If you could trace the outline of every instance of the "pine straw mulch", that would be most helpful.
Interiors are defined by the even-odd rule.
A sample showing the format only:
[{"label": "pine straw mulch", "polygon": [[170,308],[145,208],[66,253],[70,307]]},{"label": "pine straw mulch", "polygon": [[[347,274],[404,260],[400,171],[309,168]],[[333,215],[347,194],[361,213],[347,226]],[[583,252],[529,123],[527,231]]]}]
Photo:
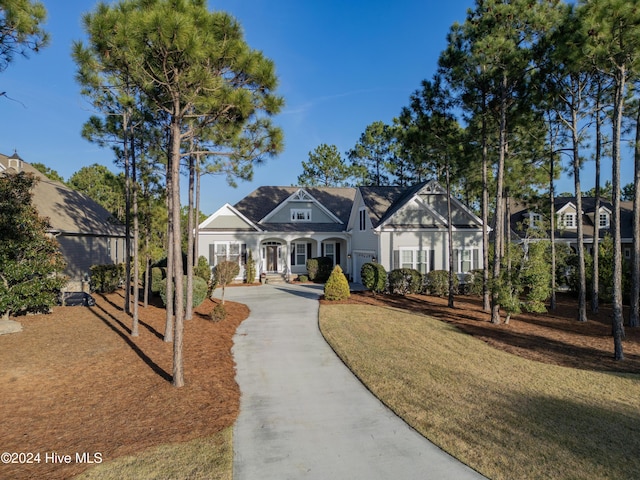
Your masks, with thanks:
[{"label": "pine straw mulch", "polygon": [[[185,386],[177,389],[171,385],[173,347],[163,341],[165,310],[154,306],[140,309],[139,338],[130,337],[131,318],[123,312],[123,291],[108,295],[95,295],[96,307],[56,307],[51,314],[22,317],[23,333],[0,336],[0,421],[2,436],[0,452],[40,452],[40,463],[31,465],[0,464],[0,478],[24,479],[31,478],[63,479],[81,472],[92,465],[75,463],[75,452],[101,453],[103,461],[134,453],[155,445],[185,441],[211,435],[233,424],[238,414],[240,393],[235,378],[235,364],[231,354],[232,338],[238,326],[249,314],[247,306],[226,301],[227,318],[214,324],[207,316],[216,303],[208,299],[197,309],[193,319],[185,322],[184,351]],[[45,453],[72,456],[71,465],[45,463]]]},{"label": "pine straw mulch", "polygon": [[[580,369],[640,374],[640,328],[625,327],[626,336],[623,345],[625,360],[616,362],[613,357],[613,343],[611,322],[612,314],[610,305],[601,305],[598,314],[594,314],[587,308],[588,323],[577,322],[577,300],[566,294],[558,294],[556,310],[543,314],[524,313],[511,318],[509,324],[494,325],[490,321],[490,315],[482,311],[481,299],[469,296],[456,296],[453,309],[448,307],[446,298],[418,295],[399,296],[391,295],[373,295],[369,292],[356,292],[347,301],[330,303],[352,303],[394,307],[428,315],[456,325],[460,329],[484,341],[494,347],[532,360]],[[629,317],[625,308],[625,318]]]}]

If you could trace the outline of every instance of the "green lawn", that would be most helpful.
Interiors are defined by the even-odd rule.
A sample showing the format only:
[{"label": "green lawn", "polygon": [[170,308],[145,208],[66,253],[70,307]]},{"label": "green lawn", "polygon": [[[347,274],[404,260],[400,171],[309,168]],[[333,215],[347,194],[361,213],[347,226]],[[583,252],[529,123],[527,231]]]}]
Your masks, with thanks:
[{"label": "green lawn", "polygon": [[427,438],[465,463],[491,479],[625,479],[640,478],[640,376],[592,372],[539,363],[497,350],[443,322],[427,317],[389,308],[357,305],[322,305],[320,312],[320,325],[323,335],[342,359],[373,393]]}]

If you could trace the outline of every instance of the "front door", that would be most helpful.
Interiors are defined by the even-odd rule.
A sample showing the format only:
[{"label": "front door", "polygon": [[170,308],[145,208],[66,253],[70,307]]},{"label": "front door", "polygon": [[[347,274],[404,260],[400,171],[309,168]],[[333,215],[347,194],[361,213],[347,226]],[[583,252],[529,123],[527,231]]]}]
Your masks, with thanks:
[{"label": "front door", "polygon": [[266,259],[267,271],[272,272],[277,272],[278,246],[274,245],[270,245],[266,247]]}]

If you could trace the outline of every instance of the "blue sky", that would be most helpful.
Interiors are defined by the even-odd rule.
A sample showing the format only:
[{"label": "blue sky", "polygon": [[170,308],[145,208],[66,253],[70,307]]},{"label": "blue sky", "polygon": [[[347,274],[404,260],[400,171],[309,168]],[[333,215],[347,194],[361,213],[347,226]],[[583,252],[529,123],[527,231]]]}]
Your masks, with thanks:
[{"label": "blue sky", "polygon": [[[275,62],[280,84],[277,92],[285,98],[286,106],[274,121],[284,129],[285,149],[282,154],[256,169],[253,182],[240,182],[237,188],[227,187],[224,177],[204,177],[202,187],[201,210],[208,215],[227,202],[233,204],[260,185],[293,185],[302,171],[301,162],[308,160],[308,153],[323,143],[336,145],[342,154],[354,146],[366,126],[376,121],[390,122],[409,101],[409,95],[420,87],[421,80],[431,77],[436,69],[438,56],[445,46],[447,32],[454,21],[463,22],[474,0],[398,0],[394,1],[370,0],[223,0],[209,2],[210,8],[229,12],[240,21],[250,47],[260,50]],[[82,126],[92,113],[90,104],[81,96],[75,78],[75,66],[70,55],[72,41],[84,39],[81,15],[94,9],[96,2],[80,0],[43,0],[48,12],[47,29],[51,36],[50,46],[27,59],[19,58],[0,75],[0,92],[5,91],[12,100],[0,97],[0,153],[11,155],[15,148],[25,161],[42,163],[57,171],[66,179],[83,166],[100,163],[115,171],[112,152],[87,142],[80,135]],[[558,191],[572,191],[572,179],[566,175],[558,184]],[[585,177],[582,188],[590,188],[593,182]]]}]

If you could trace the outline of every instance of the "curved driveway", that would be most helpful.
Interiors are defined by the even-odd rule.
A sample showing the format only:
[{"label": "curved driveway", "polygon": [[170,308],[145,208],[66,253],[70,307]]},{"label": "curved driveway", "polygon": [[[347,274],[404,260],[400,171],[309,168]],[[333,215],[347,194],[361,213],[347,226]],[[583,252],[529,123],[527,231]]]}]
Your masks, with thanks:
[{"label": "curved driveway", "polygon": [[251,310],[250,316],[238,328],[233,349],[241,395],[240,414],[234,428],[234,480],[268,480],[305,479],[334,480],[475,479],[484,478],[435,446],[408,426],[370,393],[344,365],[324,340],[318,329],[318,296],[322,291],[316,286],[267,285],[227,289],[226,298],[247,304]]}]

